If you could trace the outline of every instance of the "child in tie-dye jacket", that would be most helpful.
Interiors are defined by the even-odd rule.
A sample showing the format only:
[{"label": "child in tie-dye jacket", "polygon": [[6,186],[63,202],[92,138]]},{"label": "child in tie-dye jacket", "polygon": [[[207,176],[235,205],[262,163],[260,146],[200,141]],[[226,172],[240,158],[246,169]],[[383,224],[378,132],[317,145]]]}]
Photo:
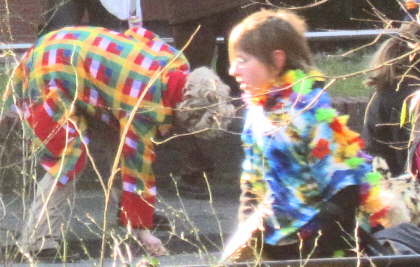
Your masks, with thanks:
[{"label": "child in tie-dye jacket", "polygon": [[[317,257],[330,257],[334,255],[351,255],[356,245],[357,216],[362,223],[367,216],[374,225],[386,211],[386,207],[375,194],[380,174],[372,171],[371,158],[363,152],[363,141],[357,133],[349,129],[346,123],[348,117],[340,115],[332,106],[330,97],[326,91],[325,78],[314,66],[309,46],[305,37],[306,25],[304,20],[290,11],[281,9],[276,11],[260,11],[249,16],[234,28],[229,38],[230,74],[235,77],[244,93],[243,98],[247,106],[242,138],[245,155],[241,180],[242,193],[240,198],[239,219],[241,231],[253,227],[250,231],[257,229],[255,222],[261,221],[261,231],[256,231],[257,247],[254,251],[263,253],[263,259],[285,259]],[[225,258],[237,248],[233,245],[225,253]],[[234,239],[230,244],[236,244]]]}]

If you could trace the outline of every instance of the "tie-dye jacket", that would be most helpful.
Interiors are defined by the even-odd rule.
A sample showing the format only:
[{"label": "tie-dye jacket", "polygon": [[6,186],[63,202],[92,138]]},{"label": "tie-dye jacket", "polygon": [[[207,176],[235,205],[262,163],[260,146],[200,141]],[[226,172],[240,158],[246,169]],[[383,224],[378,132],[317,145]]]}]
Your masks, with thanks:
[{"label": "tie-dye jacket", "polygon": [[361,150],[363,143],[358,134],[350,130],[346,125],[347,117],[339,115],[331,105],[331,100],[326,92],[322,89],[323,82],[308,78],[301,70],[288,71],[284,76],[282,85],[278,88],[272,88],[271,93],[266,96],[254,97],[244,95],[244,100],[248,105],[242,137],[245,154],[241,183],[250,191],[244,191],[242,197],[246,192],[250,192],[257,201],[258,208],[268,211],[264,221],[265,242],[272,245],[286,244],[297,240],[297,234],[300,229],[307,224],[320,212],[324,203],[342,189],[351,185],[360,185],[369,180],[379,178],[376,174],[371,172],[371,165],[366,162],[366,158]]}]

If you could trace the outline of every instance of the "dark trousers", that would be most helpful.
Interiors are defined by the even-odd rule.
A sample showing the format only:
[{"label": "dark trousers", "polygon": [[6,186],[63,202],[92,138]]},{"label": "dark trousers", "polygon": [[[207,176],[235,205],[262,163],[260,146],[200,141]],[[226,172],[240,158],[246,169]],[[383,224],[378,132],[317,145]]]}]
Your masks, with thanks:
[{"label": "dark trousers", "polygon": [[49,32],[68,26],[76,26],[82,24],[82,19],[86,11],[88,13],[89,19],[87,25],[102,27],[118,31],[124,30],[128,28],[128,23],[119,19],[107,11],[100,1],[101,0],[48,0],[48,9],[46,13],[46,20],[44,27],[40,30],[39,37]]},{"label": "dark trousers", "polygon": [[[192,69],[202,66],[210,66],[215,63],[217,73],[224,82],[230,86],[233,94],[235,95],[239,94],[239,87],[234,78],[227,73],[230,65],[228,55],[228,40],[230,32],[235,25],[248,15],[256,11],[257,5],[244,8],[240,7],[234,8],[218,13],[195,20],[172,24],[172,32],[176,49],[180,49],[184,47],[198,26],[200,26],[199,30],[193,38],[191,42],[186,48],[184,53],[189,61]],[[217,37],[224,37],[224,42],[217,43]],[[215,50],[217,46],[217,54]]]},{"label": "dark trousers", "polygon": [[[228,44],[227,42],[231,29],[244,18],[256,10],[256,4],[255,7],[243,8],[239,7],[230,9],[226,11],[192,21],[188,21],[171,25],[174,42],[175,47],[179,49],[183,48],[199,25],[201,26],[199,30],[184,51],[192,70],[202,66],[215,66],[218,75],[231,89],[231,95],[238,98],[240,94],[239,86],[234,77],[229,75],[229,69]],[[182,160],[181,176],[186,182],[200,185],[203,181],[193,181],[202,178],[204,171],[211,177],[211,172],[214,168],[214,164],[211,155],[211,144],[207,141],[203,141],[194,136],[181,137],[178,141]],[[224,37],[224,42],[216,42],[219,36]],[[242,104],[241,100],[236,100],[233,104],[238,105]]]},{"label": "dark trousers", "polygon": [[351,250],[355,248],[356,242],[355,230],[356,224],[356,215],[360,202],[359,186],[349,186],[342,190],[332,197],[325,207],[314,219],[323,235],[319,236],[316,232],[311,236],[303,239],[302,244],[296,243],[290,245],[276,246],[265,244],[263,246],[263,259],[272,260],[305,259],[310,255],[311,258],[325,258],[333,256],[334,252],[338,250],[344,250],[347,256],[354,256]]},{"label": "dark trousers", "polygon": [[180,174],[184,182],[193,186],[197,186],[201,188],[205,191],[208,189],[205,186],[206,182],[203,176],[205,172],[207,178],[211,181],[215,168],[213,153],[212,144],[211,140],[206,140],[198,138],[193,135],[185,135],[187,136],[180,137],[178,141],[180,155],[182,164],[180,170]]}]

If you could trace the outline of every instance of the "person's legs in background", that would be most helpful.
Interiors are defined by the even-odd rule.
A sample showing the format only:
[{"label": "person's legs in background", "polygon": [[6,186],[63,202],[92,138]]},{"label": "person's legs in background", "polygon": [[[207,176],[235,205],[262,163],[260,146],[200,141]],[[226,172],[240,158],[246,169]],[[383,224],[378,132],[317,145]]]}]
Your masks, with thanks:
[{"label": "person's legs in background", "polygon": [[[219,21],[218,36],[223,37],[225,41],[217,43],[217,54],[216,71],[221,79],[231,88],[231,95],[236,98],[240,96],[240,92],[239,85],[234,77],[229,75],[229,71],[230,65],[228,51],[228,40],[230,33],[231,29],[238,23],[248,14],[245,10],[250,9],[238,8],[234,8],[218,14],[214,19]],[[234,104],[238,104],[236,100]]]},{"label": "person's legs in background", "polygon": [[66,230],[66,221],[71,219],[67,211],[71,209],[71,205],[74,201],[72,197],[75,191],[74,179],[70,181],[65,185],[60,184],[48,171],[37,185],[37,189],[31,206],[25,219],[26,223],[22,229],[21,235],[17,242],[21,250],[28,253],[32,252],[39,256],[55,256],[61,246],[61,242],[63,239],[63,234]]},{"label": "person's legs in background", "polygon": [[[214,59],[216,59],[215,70],[223,82],[230,86],[232,95],[239,96],[239,86],[234,77],[229,75],[229,69],[230,65],[229,61],[227,39],[233,26],[256,9],[251,7],[244,8],[240,7],[234,8],[199,19],[172,25],[172,31],[175,47],[179,49],[183,48],[191,37],[195,30],[200,26],[199,30],[193,38],[191,42],[184,52],[190,64],[192,69],[202,66],[211,66]],[[217,37],[223,37],[224,41],[218,42]]]},{"label": "person's legs in background", "polygon": [[[181,160],[180,171],[180,179],[178,182],[178,189],[181,195],[194,198],[200,199],[208,197],[208,190],[206,181],[203,174],[210,180],[213,174],[214,168],[214,161],[212,158],[212,153],[211,144],[205,140],[201,140],[192,134],[178,138],[177,143],[179,150]],[[202,66],[211,66],[215,53],[217,33],[214,31],[215,23],[209,16],[205,18],[172,25],[172,32],[174,40],[174,44],[177,49],[182,49],[187,43],[199,25],[202,25],[184,51],[184,53],[188,60],[192,70]]]},{"label": "person's legs in background", "polygon": [[100,0],[84,0],[84,5],[89,16],[89,26],[103,27],[109,29],[122,32],[128,29],[128,22],[124,20],[121,20],[107,11],[105,7],[101,4]]},{"label": "person's legs in background", "polygon": [[203,199],[208,198],[209,194],[206,178],[211,181],[213,177],[215,169],[214,159],[212,157],[212,143],[207,140],[200,139],[192,134],[179,138],[178,143],[180,150],[181,161],[180,174],[181,178],[178,182],[178,189],[181,195],[197,199]]},{"label": "person's legs in background", "polygon": [[[246,8],[238,7],[193,21],[189,21],[172,25],[172,30],[174,39],[175,47],[179,49],[183,48],[199,25],[200,28],[184,52],[190,63],[192,69],[202,66],[214,66],[214,59],[217,58],[215,66],[216,71],[219,76],[231,89],[231,96],[234,97],[234,105],[238,107],[238,116],[240,116],[240,108],[243,104],[240,98],[240,91],[239,86],[234,77],[229,75],[229,66],[230,66],[228,54],[227,39],[234,25],[246,16],[256,10],[258,6],[257,5]],[[186,196],[191,196],[197,198],[203,198],[207,197],[208,191],[205,180],[203,178],[204,172],[211,182],[215,168],[214,160],[212,157],[212,144],[217,143],[216,141],[211,144],[192,135],[179,138],[178,143],[182,161],[180,173],[181,177],[179,185],[180,193]],[[242,122],[232,122],[232,131],[239,134],[242,130]],[[223,42],[217,42],[218,36],[226,38]]]},{"label": "person's legs in background", "polygon": [[124,31],[129,28],[127,21],[120,20],[106,10],[99,0],[48,0],[47,5],[47,9],[45,23],[40,29],[39,36],[41,36],[49,32],[68,26],[76,26],[82,24],[82,20],[85,14],[85,11],[87,11],[89,18],[87,25],[92,26],[102,27],[117,31]]},{"label": "person's legs in background", "polygon": [[[216,46],[216,39],[217,35],[215,31],[217,24],[211,17],[206,17],[204,18],[172,25],[172,32],[174,40],[174,44],[177,49],[182,49],[191,38],[191,43],[185,48],[184,53],[190,64],[192,70],[202,66],[210,66],[214,57],[214,54]],[[195,31],[200,25],[200,28],[192,38],[192,36]]]},{"label": "person's legs in background", "polygon": [[78,25],[82,19],[84,14],[85,9],[82,1],[78,0],[48,0],[47,5],[47,9],[45,23],[44,25],[40,26],[39,37],[49,32],[68,26]]}]

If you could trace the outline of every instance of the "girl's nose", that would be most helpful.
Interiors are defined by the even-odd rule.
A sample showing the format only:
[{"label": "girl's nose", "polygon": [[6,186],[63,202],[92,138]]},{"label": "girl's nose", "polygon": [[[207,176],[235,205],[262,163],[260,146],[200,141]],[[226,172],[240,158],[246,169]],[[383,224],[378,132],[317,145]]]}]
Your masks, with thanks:
[{"label": "girl's nose", "polygon": [[237,66],[238,62],[234,61],[231,64],[230,68],[229,69],[229,75],[234,76],[238,75],[237,74]]}]

